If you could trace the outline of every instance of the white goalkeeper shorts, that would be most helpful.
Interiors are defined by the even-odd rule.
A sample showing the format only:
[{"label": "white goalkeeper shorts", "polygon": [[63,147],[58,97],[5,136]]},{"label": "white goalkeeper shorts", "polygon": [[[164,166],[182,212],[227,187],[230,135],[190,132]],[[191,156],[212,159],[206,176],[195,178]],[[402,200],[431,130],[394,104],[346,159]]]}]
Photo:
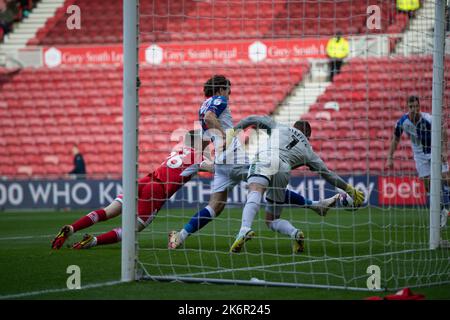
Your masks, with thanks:
[{"label": "white goalkeeper shorts", "polygon": [[[431,161],[432,160],[427,157],[423,157],[417,156],[415,158],[416,168],[419,178],[430,177],[431,175]],[[449,171],[449,166],[447,161],[446,163],[442,163],[441,173],[445,173]]]},{"label": "white goalkeeper shorts", "polygon": [[239,183],[246,180],[248,171],[249,165],[244,165],[222,164],[214,164],[214,177],[211,188],[212,193],[222,192],[231,189]]},{"label": "white goalkeeper shorts", "polygon": [[278,204],[283,204],[285,200],[285,193],[290,177],[290,166],[286,163],[278,158],[278,160],[268,161],[266,156],[260,154],[255,162],[249,167],[247,183],[257,183],[262,178],[267,179],[268,183],[266,198],[268,201]]}]

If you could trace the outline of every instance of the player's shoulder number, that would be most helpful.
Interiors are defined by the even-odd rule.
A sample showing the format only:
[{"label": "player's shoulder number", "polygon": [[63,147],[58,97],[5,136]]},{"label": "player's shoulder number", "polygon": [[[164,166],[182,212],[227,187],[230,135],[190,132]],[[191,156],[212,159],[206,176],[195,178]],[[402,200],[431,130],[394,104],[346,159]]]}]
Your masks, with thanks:
[{"label": "player's shoulder number", "polygon": [[166,164],[167,162],[167,167],[175,169],[176,168],[180,168],[183,163],[183,158],[191,153],[191,150],[186,148],[183,148],[182,153],[173,151],[167,159]]},{"label": "player's shoulder number", "polygon": [[213,101],[213,105],[218,106],[222,104],[222,100],[221,98],[217,98]]}]

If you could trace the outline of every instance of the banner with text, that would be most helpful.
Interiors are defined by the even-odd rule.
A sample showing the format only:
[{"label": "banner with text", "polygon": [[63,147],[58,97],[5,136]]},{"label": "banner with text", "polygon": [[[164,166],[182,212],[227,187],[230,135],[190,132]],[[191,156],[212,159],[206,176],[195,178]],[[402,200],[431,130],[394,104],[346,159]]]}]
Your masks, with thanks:
[{"label": "banner with text", "polygon": [[[275,40],[256,40],[178,43],[166,43],[144,44],[140,45],[139,58],[140,64],[150,64],[154,65],[190,63],[220,63],[243,62],[282,61],[290,61],[311,58],[326,58],[326,39],[279,39]],[[103,64],[122,64],[123,58],[123,50],[121,45],[112,45],[108,46],[69,46],[43,47],[43,60],[46,67],[53,67],[74,65]]]},{"label": "banner with text", "polygon": [[[0,210],[19,209],[62,209],[95,208],[104,207],[114,200],[117,195],[122,192],[121,180],[42,180],[40,181],[0,181]],[[170,208],[205,206],[209,200],[211,179],[195,179],[189,182],[165,204]],[[336,193],[336,189],[319,177],[293,177],[290,181],[288,188],[301,194],[307,198],[316,200],[331,196]],[[369,204],[378,205],[379,196],[376,189],[378,177],[356,176],[354,177],[343,177],[350,183],[364,192]],[[241,206],[246,199],[247,190],[243,181],[240,185],[236,186],[230,193],[228,204],[232,206]]]},{"label": "banner with text", "polygon": [[0,209],[58,209],[69,208],[73,209],[82,208],[96,208],[104,206],[113,201],[118,194],[122,192],[121,180],[42,180],[40,181],[0,181]]},{"label": "banner with text", "polygon": [[427,201],[425,189],[423,182],[419,178],[411,177],[379,177],[378,183],[379,195],[379,199],[378,201],[380,206],[385,205],[401,205],[414,206],[425,205]]}]

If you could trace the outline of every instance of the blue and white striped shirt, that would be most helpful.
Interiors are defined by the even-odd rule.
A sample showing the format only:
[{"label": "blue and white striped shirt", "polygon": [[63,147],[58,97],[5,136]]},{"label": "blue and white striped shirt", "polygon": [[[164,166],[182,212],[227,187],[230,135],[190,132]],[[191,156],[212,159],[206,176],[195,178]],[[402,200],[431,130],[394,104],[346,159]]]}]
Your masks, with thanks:
[{"label": "blue and white striped shirt", "polygon": [[421,116],[419,121],[415,124],[410,120],[407,113],[402,116],[397,122],[395,128],[395,136],[400,138],[404,131],[409,137],[411,141],[414,155],[424,155],[431,156],[431,128],[432,118],[430,114],[428,113],[421,112]]}]

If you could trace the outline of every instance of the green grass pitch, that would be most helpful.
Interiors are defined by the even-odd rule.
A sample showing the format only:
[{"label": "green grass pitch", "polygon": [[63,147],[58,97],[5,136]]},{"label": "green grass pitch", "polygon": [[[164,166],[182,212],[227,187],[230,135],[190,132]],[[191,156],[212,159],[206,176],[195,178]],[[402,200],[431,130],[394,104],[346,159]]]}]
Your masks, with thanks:
[{"label": "green grass pitch", "polygon": [[[389,288],[409,286],[416,292],[425,294],[427,299],[450,299],[450,249],[428,250],[427,210],[398,209],[362,209],[355,212],[333,209],[324,219],[305,209],[285,209],[282,217],[291,220],[304,231],[307,239],[305,252],[299,255],[292,255],[290,240],[267,229],[263,221],[261,212],[254,224],[257,237],[246,244],[244,251],[238,255],[230,255],[228,251],[240,224],[241,209],[228,209],[199,233],[190,237],[182,250],[167,251],[167,232],[181,227],[196,210],[164,208],[153,223],[139,237],[139,258],[149,273],[156,276],[174,274],[201,277],[248,280],[253,277],[267,281],[337,286],[364,287],[369,276],[366,272],[368,265],[378,265],[381,270],[381,285]],[[119,244],[78,251],[64,247],[59,251],[50,251],[50,242],[61,226],[72,222],[89,211],[57,212],[0,212],[0,298],[27,299],[167,299],[182,300],[223,299],[361,299],[374,295],[385,295],[393,291],[377,293],[372,292],[328,289],[253,286],[147,281],[96,287],[95,285],[120,280],[120,258],[121,250]],[[82,290],[67,290],[66,283],[68,277],[67,268],[71,265],[78,265],[81,270],[81,280]],[[96,225],[86,230],[95,234],[107,231],[120,225],[120,219],[116,218]],[[70,244],[82,237],[84,230],[69,239]],[[442,239],[450,239],[448,229],[443,230]],[[447,284],[427,286],[429,283],[443,283]]]}]

